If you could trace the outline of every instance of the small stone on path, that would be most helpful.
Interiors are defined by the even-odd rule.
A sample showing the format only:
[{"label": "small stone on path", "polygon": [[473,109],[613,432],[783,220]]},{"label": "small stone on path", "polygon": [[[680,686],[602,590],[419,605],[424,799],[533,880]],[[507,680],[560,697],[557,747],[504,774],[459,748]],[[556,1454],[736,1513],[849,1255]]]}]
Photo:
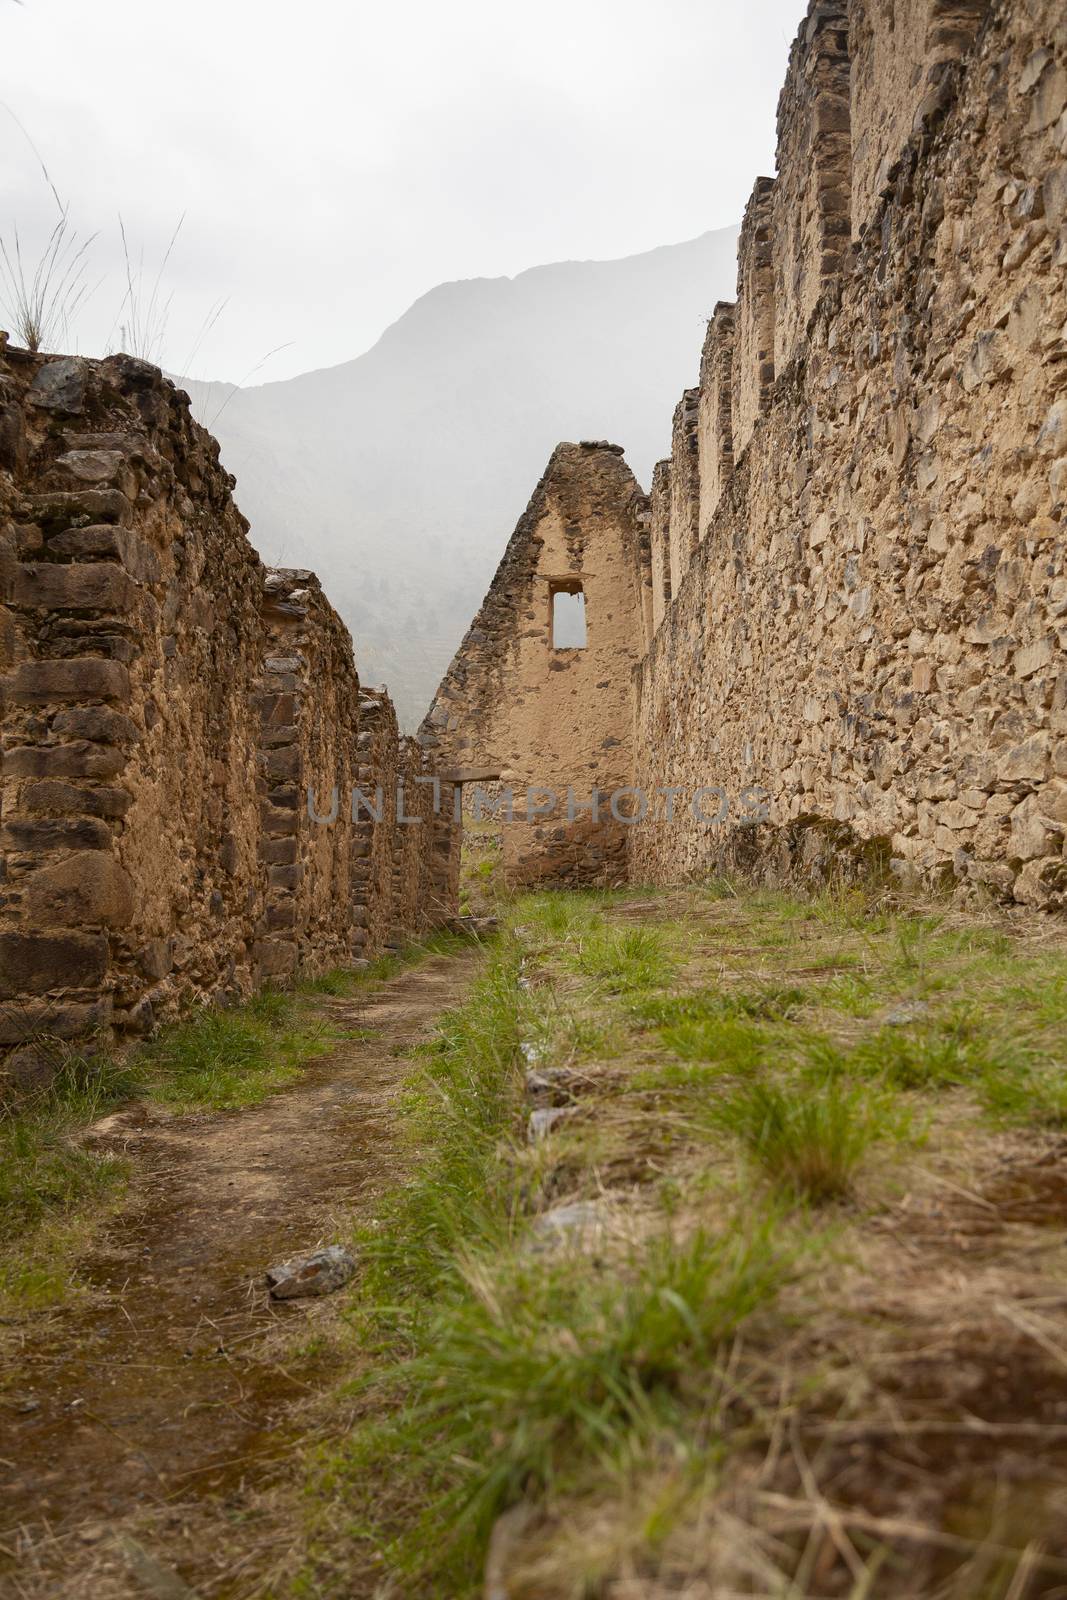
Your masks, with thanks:
[{"label": "small stone on path", "polygon": [[356,1261],[352,1254],[342,1246],[331,1245],[304,1256],[295,1257],[268,1270],[265,1276],[272,1299],[285,1299],[324,1295],[340,1289],[351,1279],[356,1270]]}]

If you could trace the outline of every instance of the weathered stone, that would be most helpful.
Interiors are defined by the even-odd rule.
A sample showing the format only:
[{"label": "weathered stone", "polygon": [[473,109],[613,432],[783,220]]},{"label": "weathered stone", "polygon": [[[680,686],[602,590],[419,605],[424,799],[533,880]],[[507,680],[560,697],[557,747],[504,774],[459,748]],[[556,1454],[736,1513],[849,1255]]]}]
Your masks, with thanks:
[{"label": "weathered stone", "polygon": [[60,711],[52,718],[52,729],[56,735],[77,741],[82,740],[113,744],[119,746],[132,744],[140,738],[140,731],[134,721],[123,713],[106,707],[79,707]]},{"label": "weathered stone", "polygon": [[29,914],[38,924],[76,927],[85,925],[126,926],[132,919],[136,902],[133,882],[114,856],[100,849],[85,855],[75,855],[57,863],[38,868],[29,878],[26,893],[26,904]]},{"label": "weathered stone", "polygon": [[126,667],[119,663],[94,657],[74,657],[65,659],[26,661],[19,664],[13,677],[6,681],[6,694],[9,701],[20,704],[41,705],[67,700],[95,699],[129,701],[130,681]]},{"label": "weathered stone", "polygon": [[109,849],[113,842],[113,836],[105,821],[90,817],[65,816],[28,819],[9,817],[0,828],[0,838],[7,849],[18,851],[45,851],[62,848],[80,851]]},{"label": "weathered stone", "polygon": [[258,942],[255,947],[256,967],[260,980],[291,976],[297,969],[299,952],[294,942],[286,939],[266,939]]},{"label": "weathered stone", "polygon": [[[106,996],[94,1001],[66,1001],[55,999],[41,1000],[21,998],[16,1001],[0,1004],[0,1046],[32,1041],[38,1045],[49,1039],[71,1040],[87,1036],[108,1025],[112,1009],[111,996]],[[4,936],[0,934],[0,952]]]},{"label": "weathered stone", "polygon": [[126,766],[126,755],[115,748],[83,741],[59,745],[16,747],[3,754],[3,773],[9,777],[65,778],[112,778],[123,772]]},{"label": "weathered stone", "polygon": [[0,993],[5,999],[17,994],[40,994],[52,990],[91,987],[102,982],[108,958],[108,942],[105,936],[68,931],[56,932],[22,932],[2,931],[0,935]]},{"label": "weathered stone", "polygon": [[134,579],[144,583],[158,583],[163,575],[159,557],[149,544],[129,529],[109,523],[68,529],[49,538],[48,550],[56,556],[99,561],[112,558],[118,561]]},{"label": "weathered stone", "polygon": [[123,817],[132,803],[133,797],[127,789],[97,785],[86,787],[56,779],[44,779],[26,785],[19,794],[20,806],[25,811],[33,813],[83,813],[88,816],[115,819]]},{"label": "weathered stone", "polygon": [[173,968],[173,941],[168,938],[157,938],[149,941],[138,953],[137,962],[140,971],[147,977],[155,981],[162,980]]},{"label": "weathered stone", "polygon": [[530,1142],[537,1143],[548,1137],[559,1124],[574,1116],[577,1111],[577,1107],[543,1107],[531,1112],[528,1121],[528,1131]]},{"label": "weathered stone", "polygon": [[265,1275],[271,1298],[280,1300],[323,1295],[337,1291],[350,1281],[357,1269],[355,1257],[345,1247],[330,1244],[307,1255],[295,1257],[267,1270]]},{"label": "weathered stone", "polygon": [[29,388],[27,396],[29,403],[39,408],[65,414],[76,414],[84,408],[88,386],[90,370],[88,362],[77,357],[67,357],[51,360],[41,367]]},{"label": "weathered stone", "polygon": [[87,610],[91,609],[119,613],[131,611],[137,603],[137,589],[123,569],[108,563],[62,565],[55,563],[23,564],[16,569],[11,596],[13,605],[55,610],[66,609]]},{"label": "weathered stone", "polygon": [[126,467],[126,458],[122,452],[101,450],[74,450],[57,457],[57,466],[64,468],[75,477],[89,483],[113,482]]}]

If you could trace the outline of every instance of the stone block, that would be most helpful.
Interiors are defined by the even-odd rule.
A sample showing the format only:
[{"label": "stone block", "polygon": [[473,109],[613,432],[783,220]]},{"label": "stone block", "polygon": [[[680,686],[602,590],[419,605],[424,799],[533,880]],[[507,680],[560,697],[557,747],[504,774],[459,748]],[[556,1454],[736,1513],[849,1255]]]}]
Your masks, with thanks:
[{"label": "stone block", "polygon": [[52,610],[98,610],[113,614],[127,614],[137,605],[137,588],[123,569],[112,563],[74,563],[73,564],[45,563],[20,564],[14,571],[10,602],[18,608]]},{"label": "stone block", "polygon": [[85,1036],[109,1025],[112,1012],[111,996],[89,1002],[50,1000],[23,1000],[0,1004],[0,1045],[20,1044],[26,1041],[44,1042],[51,1038],[67,1040]]},{"label": "stone block", "polygon": [[284,977],[290,976],[296,971],[298,963],[298,950],[295,942],[278,938],[258,941],[254,948],[254,958],[260,979]]},{"label": "stone block", "polygon": [[125,753],[110,746],[79,742],[50,746],[18,746],[3,753],[2,768],[5,776],[43,778],[109,778],[117,776],[126,769],[127,759]]},{"label": "stone block", "polygon": [[6,849],[21,852],[43,852],[61,849],[80,851],[109,849],[113,843],[113,834],[105,821],[90,817],[67,817],[42,817],[31,819],[8,817],[0,829],[0,841]]},{"label": "stone block", "polygon": [[173,941],[168,938],[160,937],[149,940],[137,954],[137,964],[140,971],[148,978],[157,982],[161,980],[173,969]]},{"label": "stone block", "polygon": [[259,859],[264,863],[272,866],[295,864],[298,858],[299,843],[295,836],[264,839],[260,844]]},{"label": "stone block", "polygon": [[87,524],[106,523],[118,523],[125,526],[131,522],[132,508],[129,499],[118,489],[82,489],[77,491],[35,494],[27,502],[34,519],[50,530],[57,531],[83,519]]},{"label": "stone block", "polygon": [[261,756],[262,769],[270,782],[281,782],[299,777],[302,767],[301,753],[299,747],[294,745],[265,752]]},{"label": "stone block", "polygon": [[131,689],[128,671],[121,663],[95,657],[73,657],[64,659],[52,659],[21,662],[12,676],[5,680],[6,699],[13,704],[42,705],[65,701],[108,700],[129,701]]},{"label": "stone block", "polygon": [[106,936],[70,931],[44,932],[0,931],[0,994],[5,998],[20,994],[41,994],[51,990],[92,987],[101,983],[107,970],[109,946]]},{"label": "stone block", "polygon": [[82,787],[57,779],[43,779],[28,784],[20,791],[19,804],[22,811],[33,813],[83,814],[88,816],[115,819],[124,817],[134,798],[128,790],[106,786]]},{"label": "stone block", "polygon": [[77,855],[37,869],[28,880],[25,896],[26,913],[39,925],[80,926],[97,924],[114,928],[128,925],[133,917],[136,901],[134,884],[115,856],[102,850],[95,850],[86,855]]},{"label": "stone block", "polygon": [[88,361],[75,357],[65,357],[47,361],[36,375],[27,393],[27,399],[33,406],[59,414],[73,415],[81,412],[84,408],[88,390],[90,370]]},{"label": "stone block", "polygon": [[77,707],[58,712],[52,719],[52,729],[56,734],[75,741],[84,740],[116,745],[129,745],[138,741],[142,734],[136,723],[125,714],[107,707]]},{"label": "stone block", "polygon": [[268,871],[268,881],[272,888],[287,890],[296,890],[300,885],[303,879],[303,867],[297,864],[271,866]]},{"label": "stone block", "polygon": [[126,528],[109,524],[72,528],[52,536],[48,541],[48,550],[58,556],[72,558],[76,560],[101,562],[111,559],[119,562],[134,579],[147,584],[159,583],[162,576],[162,565],[158,554],[148,543]]}]

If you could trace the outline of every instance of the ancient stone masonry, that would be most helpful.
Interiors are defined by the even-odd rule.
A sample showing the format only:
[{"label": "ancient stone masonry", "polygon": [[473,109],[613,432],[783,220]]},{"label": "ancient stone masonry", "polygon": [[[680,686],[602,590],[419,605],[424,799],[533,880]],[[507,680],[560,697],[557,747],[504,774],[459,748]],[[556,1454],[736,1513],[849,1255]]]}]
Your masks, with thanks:
[{"label": "ancient stone masonry", "polygon": [[[675,414],[671,459],[656,466],[647,514],[653,640],[633,669],[633,734],[626,734],[618,681],[642,635],[643,600],[624,619],[624,583],[611,585],[612,637],[589,682],[548,648],[545,583],[570,568],[586,575],[594,630],[592,574],[626,565],[625,514],[604,518],[594,498],[572,493],[566,512],[554,512],[559,477],[595,467],[564,446],[537,493],[426,725],[457,760],[567,781],[587,769],[602,783],[628,776],[651,799],[666,786],[685,798],[626,827],[633,879],[666,881],[732,862],[767,874],[857,862],[952,878],[961,888],[1055,911],[1067,905],[1067,12],[1058,0],[813,0],[793,47],[778,114],[777,178],[758,179],[740,233],[736,305],[717,305],[708,325],[697,390],[686,390]],[[546,829],[530,871],[576,879],[583,872],[576,852],[554,858]],[[609,710],[616,752],[597,744],[592,724]],[[582,730],[574,744],[558,735],[565,709]],[[637,489],[614,463],[621,498],[637,503]],[[694,812],[687,797],[711,785],[722,791]]]},{"label": "ancient stone masonry", "polygon": [[808,321],[825,286],[839,278],[850,235],[850,76],[846,0],[814,0],[794,42],[778,109],[777,154],[778,173],[773,192],[771,231],[775,279],[774,302],[774,371],[782,372],[804,338]]},{"label": "ancient stone masonry", "polygon": [[693,389],[685,391],[674,413],[670,465],[670,504],[668,530],[669,563],[672,592],[677,592],[699,540],[699,440],[698,436],[699,390]]},{"label": "ancient stone masonry", "polygon": [[[450,667],[421,730],[420,739],[437,771],[461,783],[498,783],[513,790],[516,821],[503,829],[505,874],[513,884],[547,876],[562,882],[616,882],[625,878],[626,826],[610,813],[609,795],[629,782],[633,761],[630,673],[644,646],[644,618],[652,615],[651,575],[662,558],[650,544],[646,503],[617,446],[590,442],[559,446],[514,533],[482,607]],[[583,596],[587,631],[585,647],[558,647],[552,631],[556,595]],[[543,798],[529,789],[555,788],[562,800],[554,814],[538,814]],[[567,816],[566,789],[574,791]]]},{"label": "ancient stone masonry", "polygon": [[[250,545],[214,440],[190,418],[187,398],[153,368],[123,356],[101,361],[40,357],[10,349],[0,352],[0,547],[4,754],[2,784],[4,875],[0,929],[0,1045],[16,1048],[14,1070],[31,1073],[52,1039],[145,1032],[193,999],[229,1000],[267,979],[321,969],[379,949],[378,912],[359,875],[360,836],[346,822],[348,788],[359,766],[360,694],[347,635],[311,573],[266,571]],[[389,928],[428,922],[449,886],[439,871],[441,824],[421,828],[421,890],[389,913]],[[305,802],[309,784],[323,813],[336,786],[342,814],[332,827],[312,822]]]},{"label": "ancient stone masonry", "polygon": [[758,178],[742,222],[738,248],[737,302],[734,315],[735,331],[731,377],[731,427],[734,457],[745,449],[756,424],[768,403],[775,372],[775,275],[772,242],[772,220],[775,186],[774,179]]},{"label": "ancient stone masonry", "polygon": [[649,504],[649,517],[651,560],[652,622],[653,634],[659,628],[671,600],[671,582],[669,548],[670,532],[670,462],[665,460],[657,463],[654,469]]},{"label": "ancient stone masonry", "polygon": [[[1067,12],[1052,0],[976,5],[814,5],[794,50],[782,111],[771,245],[775,263],[775,383],[749,439],[740,441],[734,393],[734,469],[724,479],[712,432],[701,431],[701,542],[635,677],[637,781],[722,786],[732,811],[721,825],[680,813],[680,825],[634,828],[630,867],[636,879],[667,878],[739,859],[771,871],[801,857],[824,861],[848,838],[900,872],[946,872],[962,885],[1051,910],[1067,906],[1067,293]],[[740,795],[749,784],[767,791],[770,822],[747,826]],[[849,173],[841,168],[847,136],[852,150],[852,255],[842,253]],[[841,45],[846,34],[853,54],[848,119]],[[736,328],[748,321],[742,282]]]}]

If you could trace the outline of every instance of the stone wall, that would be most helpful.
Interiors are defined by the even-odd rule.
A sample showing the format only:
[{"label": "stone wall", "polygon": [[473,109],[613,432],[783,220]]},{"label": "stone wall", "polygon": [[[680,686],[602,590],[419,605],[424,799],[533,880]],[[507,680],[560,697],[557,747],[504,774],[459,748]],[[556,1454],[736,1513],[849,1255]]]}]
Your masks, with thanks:
[{"label": "stone wall", "polygon": [[649,524],[651,563],[652,635],[658,630],[671,601],[670,542],[670,482],[671,464],[668,459],[657,463],[653,471],[651,492],[649,499]]},{"label": "stone wall", "polygon": [[[250,543],[214,441],[190,417],[187,398],[152,367],[122,356],[99,362],[32,356],[0,343],[0,669],[3,673],[2,894],[0,898],[0,1045],[19,1046],[14,1065],[28,1071],[48,1039],[144,1032],[194,999],[232,1000],[265,979],[324,969],[381,947],[360,935],[359,837],[346,821],[347,789],[358,767],[359,689],[347,634],[310,573],[266,572]],[[306,813],[309,783],[325,811],[334,785],[342,792],[338,824],[320,827]],[[427,876],[440,850],[434,828],[421,828]],[[420,902],[420,920],[433,915],[429,896]],[[373,927],[381,920],[374,908],[361,919]],[[410,895],[400,917],[413,917]]]},{"label": "stone wall", "polygon": [[[676,824],[634,828],[630,866],[635,879],[670,879],[739,858],[769,871],[806,852],[823,862],[846,838],[906,871],[940,872],[1024,904],[1054,909],[1067,903],[1067,542],[1063,523],[1067,483],[1067,13],[1051,0],[993,4],[977,31],[978,6],[895,7],[912,56],[922,28],[927,58],[900,68],[899,91],[871,82],[872,62],[893,56],[887,35],[862,31],[890,9],[850,0],[850,8],[815,3],[790,63],[773,211],[775,378],[762,413],[745,440],[734,382],[734,465],[635,680],[638,781],[724,787],[732,811],[726,824],[704,823],[683,809]],[[870,215],[849,255],[842,252],[850,189]],[[734,363],[755,318],[740,273]],[[770,821],[755,827],[742,793],[750,784],[768,791]],[[841,60],[844,37],[866,41],[852,67],[851,118]],[[871,167],[876,143],[891,149],[908,132],[888,167]],[[862,152],[850,181],[846,150]]]},{"label": "stone wall", "polygon": [[688,567],[691,556],[699,541],[698,415],[699,389],[685,390],[673,417],[669,486],[670,495],[668,531],[669,565],[672,592],[676,592]]},{"label": "stone wall", "polygon": [[850,234],[850,77],[848,47],[848,21],[845,0],[814,0],[792,46],[785,84],[778,103],[777,176],[773,192],[771,225],[775,274],[774,307],[774,370],[782,372],[804,338],[807,323],[825,286],[840,274]]},{"label": "stone wall", "polygon": [[[450,667],[421,730],[420,741],[435,772],[460,782],[499,783],[515,793],[515,821],[503,827],[503,867],[508,882],[615,882],[625,877],[625,826],[609,814],[608,795],[628,783],[633,762],[630,673],[644,646],[644,617],[652,613],[652,572],[662,573],[662,541],[650,536],[647,504],[616,445],[588,442],[559,445],[512,537],[482,607]],[[586,598],[586,648],[556,648],[552,636],[552,592],[580,589]],[[550,815],[527,809],[527,790],[544,785],[557,789],[561,805]],[[566,816],[567,786],[573,788],[573,817]]]},{"label": "stone wall", "polygon": [[735,330],[731,378],[731,424],[733,455],[743,452],[767,404],[774,377],[775,319],[775,270],[771,245],[774,179],[758,178],[742,221],[738,249],[737,300],[734,317]]},{"label": "stone wall", "polygon": [[270,568],[265,575],[261,615],[265,652],[253,702],[259,719],[260,860],[266,866],[266,905],[253,955],[259,977],[288,978],[300,970],[326,970],[362,957],[364,940],[354,936],[357,881],[356,836],[345,808],[358,777],[359,694],[349,634],[324,596],[313,572]]},{"label": "stone wall", "polygon": [[949,68],[971,44],[989,0],[851,0],[848,9],[848,49],[851,65],[850,102],[851,118],[851,221],[853,238],[858,238],[889,186],[889,176],[911,136],[914,123],[951,88]]},{"label": "stone wall", "polygon": [[716,306],[708,327],[701,358],[698,398],[697,483],[698,527],[702,536],[733,467],[732,372],[734,349],[734,305],[720,302]]}]

